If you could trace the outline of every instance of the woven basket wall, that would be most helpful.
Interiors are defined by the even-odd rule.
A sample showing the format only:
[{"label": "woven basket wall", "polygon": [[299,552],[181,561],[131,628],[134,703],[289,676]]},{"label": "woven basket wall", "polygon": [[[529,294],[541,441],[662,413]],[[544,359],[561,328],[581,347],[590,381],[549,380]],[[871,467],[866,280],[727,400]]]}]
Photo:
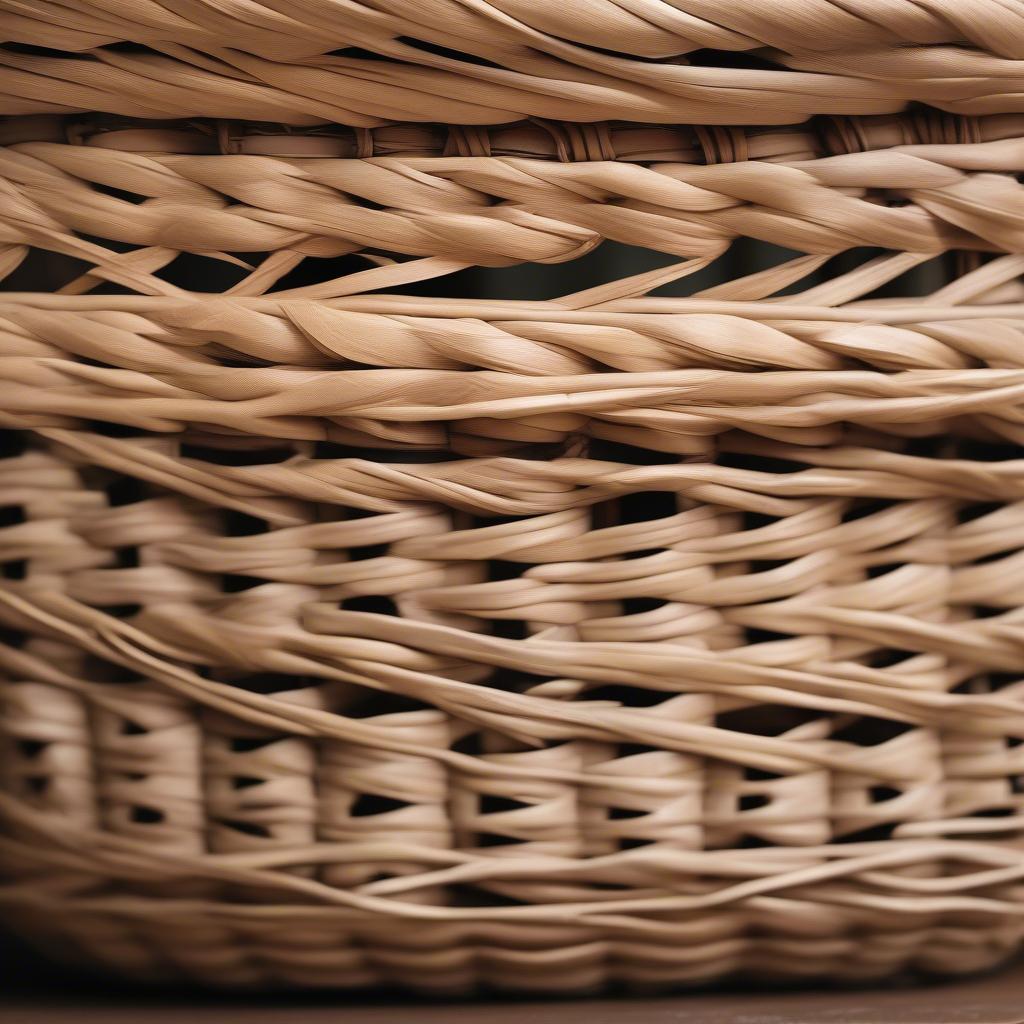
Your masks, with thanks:
[{"label": "woven basket wall", "polygon": [[[51,955],[139,977],[233,986],[404,986],[418,991],[656,989],[744,976],[848,979],[979,970],[1007,958],[1024,934],[1024,193],[1024,7],[1001,0],[251,0],[0,0],[0,314],[0,672],[0,916]],[[613,276],[603,242],[638,248]],[[580,259],[576,282],[552,265]]]}]

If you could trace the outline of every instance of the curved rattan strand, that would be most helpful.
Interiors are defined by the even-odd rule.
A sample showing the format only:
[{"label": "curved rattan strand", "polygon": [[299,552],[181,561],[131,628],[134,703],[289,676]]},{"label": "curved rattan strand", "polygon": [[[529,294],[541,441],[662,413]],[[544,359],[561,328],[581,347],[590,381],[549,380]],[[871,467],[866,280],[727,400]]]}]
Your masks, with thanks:
[{"label": "curved rattan strand", "polygon": [[[300,4],[264,1],[239,7],[202,0],[169,8],[125,2],[78,2],[72,19],[64,5],[46,0],[6,0],[0,7],[11,46],[0,52],[0,113],[27,114],[91,109],[147,117],[212,115],[305,124],[328,121],[368,126],[390,120],[441,121],[454,124],[487,124],[531,116],[587,122],[611,117],[650,122],[692,121],[704,124],[796,123],[813,114],[866,114],[898,111],[914,100],[965,115],[1021,110],[1019,60],[1024,49],[1024,16],[998,0],[955,5],[944,0],[841,3],[830,0],[787,0],[783,3],[643,0],[628,4],[602,0],[558,6],[531,0],[420,3],[308,0]],[[734,59],[707,61],[707,50]]]}]

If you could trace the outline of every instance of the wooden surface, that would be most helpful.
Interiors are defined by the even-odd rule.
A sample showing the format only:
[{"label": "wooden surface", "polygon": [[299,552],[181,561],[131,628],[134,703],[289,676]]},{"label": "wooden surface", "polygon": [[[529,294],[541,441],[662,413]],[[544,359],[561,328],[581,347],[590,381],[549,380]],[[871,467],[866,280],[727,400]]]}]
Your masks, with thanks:
[{"label": "wooden surface", "polygon": [[0,1006],[2,1024],[107,1024],[158,1024],[188,1020],[196,1024],[454,1024],[656,1024],[1021,1024],[1024,1020],[1024,966],[989,977],[958,983],[914,988],[834,992],[718,993],[650,999],[619,999],[552,1002],[467,1003],[448,1005],[380,1001],[361,1002],[339,995],[232,998],[161,993],[143,994],[96,990],[59,992],[27,989]]}]

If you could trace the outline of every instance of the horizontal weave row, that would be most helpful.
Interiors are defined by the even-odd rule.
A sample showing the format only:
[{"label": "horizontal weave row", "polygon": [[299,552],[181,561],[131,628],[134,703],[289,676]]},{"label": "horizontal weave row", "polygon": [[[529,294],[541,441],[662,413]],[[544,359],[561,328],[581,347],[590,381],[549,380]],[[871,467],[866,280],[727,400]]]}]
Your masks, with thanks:
[{"label": "horizontal weave row", "polygon": [[0,113],[25,114],[96,110],[146,117],[215,116],[309,124],[330,121],[368,127],[389,120],[442,121],[453,124],[487,124],[534,116],[584,122],[614,118],[651,122],[693,121],[705,124],[796,123],[814,114],[895,113],[915,100],[966,115],[1020,110],[1024,16],[999,0],[976,0],[966,7],[936,0],[892,0],[854,4],[823,0],[787,0],[783,3],[639,0],[626,5],[610,0],[589,0],[560,9],[531,0],[500,0],[496,3],[306,0],[302,4],[260,1],[240,7],[198,0],[170,9],[158,4],[82,2],[70,11],[53,0],[6,0],[0,5],[9,44],[0,51]]}]

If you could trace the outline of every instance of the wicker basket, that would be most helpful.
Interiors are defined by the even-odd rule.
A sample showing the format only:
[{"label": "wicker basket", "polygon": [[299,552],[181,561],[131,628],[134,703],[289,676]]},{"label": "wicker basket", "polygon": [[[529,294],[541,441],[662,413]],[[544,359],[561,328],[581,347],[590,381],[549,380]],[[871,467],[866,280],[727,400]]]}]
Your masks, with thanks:
[{"label": "wicker basket", "polygon": [[[1,463],[0,913],[50,954],[142,977],[234,986],[405,986],[419,991],[655,989],[743,974],[778,979],[976,971],[1008,956],[1024,933],[1024,193],[1024,13],[1002,0],[577,0],[189,0],[163,6],[130,0],[0,0],[0,210],[0,419],[9,443]],[[493,298],[515,266],[584,258],[605,239],[648,250],[638,273],[561,290],[555,273],[529,277],[533,298]]]}]

